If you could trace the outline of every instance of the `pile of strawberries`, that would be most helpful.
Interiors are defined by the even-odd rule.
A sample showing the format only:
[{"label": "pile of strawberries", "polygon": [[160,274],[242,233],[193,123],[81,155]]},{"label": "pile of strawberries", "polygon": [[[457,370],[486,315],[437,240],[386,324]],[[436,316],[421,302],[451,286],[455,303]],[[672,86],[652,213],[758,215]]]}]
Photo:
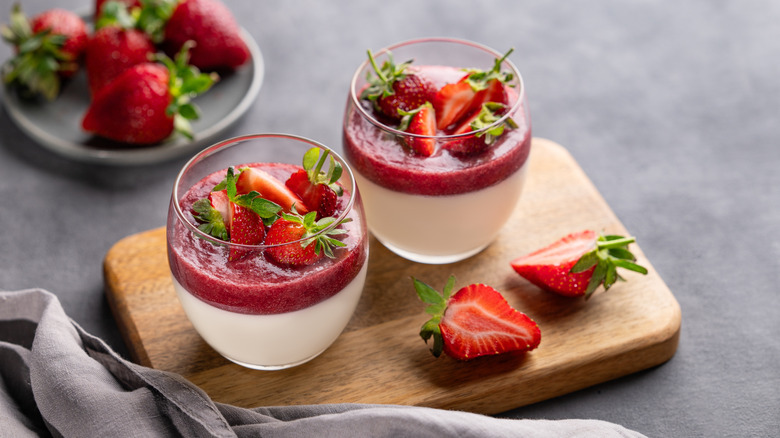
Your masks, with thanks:
[{"label": "pile of strawberries", "polygon": [[[505,87],[513,79],[513,74],[501,71],[501,64],[514,51],[510,49],[502,58],[496,59],[493,68],[487,71],[472,69],[457,82],[447,84],[439,89],[425,76],[410,68],[411,61],[396,65],[391,53],[387,52],[387,59],[380,68],[377,64],[372,53],[368,51],[369,60],[375,74],[368,79],[369,86],[361,92],[361,98],[371,102],[375,112],[383,120],[397,124],[398,129],[416,135],[405,138],[404,143],[416,156],[429,157],[437,153],[437,142],[434,137],[439,134],[462,136],[444,143],[441,147],[459,158],[476,155],[488,148],[504,132],[505,126],[516,128],[515,122],[510,118],[488,130],[483,129],[495,124],[508,111],[509,99]],[[481,131],[473,135],[465,135],[475,131]]]},{"label": "pile of strawberries", "polygon": [[[345,233],[344,228],[332,227],[336,220],[338,198],[344,192],[337,182],[343,171],[341,166],[329,153],[318,148],[311,148],[304,156],[302,169],[293,173],[284,182],[258,167],[228,168],[225,179],[211,190],[207,198],[196,201],[193,205],[193,211],[200,230],[219,239],[242,245],[280,245],[266,248],[265,253],[274,262],[288,266],[304,266],[312,264],[325,257],[334,257],[333,248],[345,245],[333,236]],[[258,255],[251,249],[231,245],[228,258],[231,262]],[[323,167],[329,158],[330,163],[326,172]],[[283,245],[300,240],[300,244]],[[340,221],[345,224],[349,219]]]},{"label": "pile of strawberries", "polygon": [[73,12],[60,9],[47,10],[28,21],[18,4],[14,6],[9,25],[2,28],[2,37],[15,47],[16,55],[3,66],[3,81],[25,98],[43,97],[51,101],[58,96],[63,85],[81,66],[85,67],[91,99],[91,103],[82,121],[82,129],[98,136],[124,143],[142,145],[160,143],[176,131],[191,137],[191,130],[187,121],[198,118],[198,109],[190,102],[192,98],[208,90],[218,78],[217,72],[231,71],[246,63],[250,57],[250,52],[240,34],[240,29],[228,8],[217,0],[95,0],[94,31],[90,34],[84,20]]}]

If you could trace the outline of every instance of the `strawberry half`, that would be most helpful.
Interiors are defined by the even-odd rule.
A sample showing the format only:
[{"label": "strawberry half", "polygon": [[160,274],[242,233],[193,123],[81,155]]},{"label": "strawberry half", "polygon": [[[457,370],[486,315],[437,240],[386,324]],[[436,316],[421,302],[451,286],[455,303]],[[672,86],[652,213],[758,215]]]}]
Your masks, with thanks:
[{"label": "strawberry half", "polygon": [[514,50],[510,49],[502,58],[496,59],[493,68],[487,71],[475,69],[469,70],[468,74],[455,83],[445,85],[436,94],[432,102],[436,111],[438,129],[445,130],[457,123],[464,117],[480,109],[484,103],[491,102],[505,104],[509,101],[503,85],[513,78],[512,73],[504,73],[500,71],[501,65],[504,61]]},{"label": "strawberry half", "polygon": [[[292,174],[285,183],[290,190],[301,198],[308,210],[317,212],[317,219],[335,215],[338,198],[343,191],[336,183],[342,174],[343,169],[339,162],[329,155],[329,151],[315,147],[308,150],[303,156],[303,169]],[[324,164],[330,158],[327,172],[323,170]],[[306,212],[299,209],[300,214]]]},{"label": "strawberry half", "polygon": [[305,214],[309,211],[305,203],[282,182],[261,169],[250,167],[242,169],[237,181],[236,182],[237,194],[245,194],[255,191],[263,198],[278,204],[286,212],[292,212],[294,207],[297,212]]},{"label": "strawberry half", "polygon": [[88,39],[86,24],[78,15],[70,11],[55,8],[43,12],[28,21],[17,2],[12,9],[9,24],[0,29],[3,39],[13,45],[17,54],[6,62],[2,69],[3,82],[19,90],[23,97],[42,96],[51,101],[58,96],[61,86],[61,79],[72,77],[77,70]]},{"label": "strawberry half", "polygon": [[[233,243],[249,245],[258,245],[262,243],[265,235],[265,230],[263,220],[249,208],[238,205],[229,201],[229,227],[230,242]],[[249,255],[252,251],[247,249],[235,247],[230,247],[229,260],[234,261],[241,259]]]},{"label": "strawberry half", "polygon": [[568,235],[548,246],[513,260],[510,264],[517,273],[539,287],[566,296],[584,296],[588,299],[602,283],[606,292],[617,280],[624,280],[615,271],[619,267],[643,274],[647,274],[647,269],[635,263],[636,257],[627,249],[629,244],[635,242],[635,238],[610,235],[597,235],[591,229]]},{"label": "strawberry half", "polygon": [[[333,253],[333,246],[342,247],[346,244],[330,236],[344,234],[346,230],[336,227],[323,232],[337,220],[332,217],[316,220],[316,212],[312,211],[304,216],[285,213],[271,225],[265,240],[265,245],[280,245],[267,248],[267,255],[273,260],[281,264],[293,266],[305,266],[316,262],[325,256],[331,258],[335,257]],[[301,244],[292,243],[302,239]],[[345,220],[341,223],[349,221]]]},{"label": "strawberry half", "polygon": [[368,53],[369,60],[376,75],[368,78],[369,86],[361,94],[361,98],[372,101],[376,110],[392,120],[400,120],[402,116],[401,111],[411,111],[432,100],[436,93],[436,89],[432,82],[423,76],[415,73],[409,69],[411,61],[396,65],[393,60],[392,53],[387,52],[388,59],[383,63],[382,68],[378,67],[370,49]]},{"label": "strawberry half", "polygon": [[425,157],[431,156],[435,153],[436,147],[436,119],[435,112],[432,105],[428,102],[412,111],[408,112],[399,109],[399,112],[403,117],[399,129],[413,134],[422,135],[428,137],[418,137],[410,136],[405,138],[405,142],[415,154]]},{"label": "strawberry half", "polygon": [[[475,155],[485,150],[494,143],[496,139],[502,135],[507,124],[511,128],[517,128],[517,124],[510,118],[507,118],[505,122],[497,125],[485,131],[476,134],[455,139],[444,144],[443,148],[448,150],[454,155],[461,157]],[[453,133],[453,135],[467,134],[467,133],[484,129],[496,123],[500,118],[498,114],[505,111],[505,106],[499,103],[489,102],[482,105],[481,110],[473,114],[462,123]]]},{"label": "strawberry half", "polygon": [[430,306],[425,310],[433,317],[422,326],[420,336],[427,342],[433,336],[433,346],[431,351],[437,358],[443,352],[453,358],[460,360],[468,360],[487,355],[494,355],[509,352],[525,352],[537,348],[541,340],[541,332],[538,326],[531,318],[511,307],[503,296],[492,287],[482,284],[473,284],[465,287],[450,295],[456,279],[451,275],[441,294],[428,285],[416,279],[412,279],[419,298]]}]

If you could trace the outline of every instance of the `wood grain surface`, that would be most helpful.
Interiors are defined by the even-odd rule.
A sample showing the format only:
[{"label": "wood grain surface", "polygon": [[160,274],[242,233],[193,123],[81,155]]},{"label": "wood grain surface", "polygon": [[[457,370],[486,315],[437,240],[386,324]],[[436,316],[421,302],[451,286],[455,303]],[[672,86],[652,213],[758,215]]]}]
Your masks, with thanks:
[{"label": "wood grain surface", "polygon": [[[673,356],[677,348],[681,319],[679,304],[636,243],[630,248],[650,271],[646,276],[624,271],[627,282],[618,283],[606,293],[600,290],[588,301],[565,298],[538,289],[514,273],[509,264],[513,258],[547,244],[571,232],[587,228],[617,234],[630,235],[565,148],[548,140],[536,138],[533,143],[528,176],[521,201],[496,241],[480,254],[461,262],[445,265],[424,265],[401,259],[371,237],[368,277],[357,311],[344,333],[328,350],[310,362],[288,370],[267,372],[245,369],[222,358],[199,337],[185,316],[173,289],[167,262],[164,227],[129,236],[116,243],[105,256],[104,267],[107,298],[134,361],[145,366],[179,373],[208,393],[216,401],[246,407],[347,402],[416,405],[493,414],[547,399],[662,364]],[[456,287],[478,282],[489,284],[502,292],[512,306],[531,316],[542,329],[541,347],[525,355],[510,354],[459,362],[446,357],[434,358],[417,333],[427,317],[409,279],[412,275],[439,289],[451,273],[457,277]]]}]

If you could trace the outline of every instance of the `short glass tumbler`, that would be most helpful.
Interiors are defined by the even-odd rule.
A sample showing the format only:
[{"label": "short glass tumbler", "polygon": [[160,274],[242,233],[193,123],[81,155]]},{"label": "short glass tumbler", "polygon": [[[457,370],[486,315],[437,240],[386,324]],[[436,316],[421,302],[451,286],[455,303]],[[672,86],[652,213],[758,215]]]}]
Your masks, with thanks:
[{"label": "short glass tumbler", "polygon": [[[169,263],[176,292],[186,315],[202,338],[222,356],[240,365],[255,369],[271,370],[288,368],[309,361],[324,351],[336,340],[352,317],[365,283],[369,247],[362,202],[350,167],[337,153],[314,141],[286,134],[258,134],[229,139],[207,148],[191,159],[179,173],[174,184],[167,222],[167,243]],[[308,266],[294,267],[277,263],[267,255],[269,248],[283,245],[242,245],[218,239],[201,231],[191,208],[196,199],[206,198],[214,186],[224,178],[228,167],[259,167],[284,182],[287,176],[299,169],[305,152],[314,146],[327,151],[344,167],[338,183],[342,188],[335,225],[347,232],[337,235],[345,247],[334,247],[333,258],[325,257]],[[230,260],[231,250],[239,250],[248,256]],[[301,246],[300,240],[285,244]]]},{"label": "short glass tumbler", "polygon": [[[363,90],[370,85],[366,77],[375,73],[368,59],[359,67],[352,78],[343,124],[344,155],[351,165],[364,199],[369,230],[387,248],[399,255],[413,261],[432,264],[452,263],[475,255],[491,243],[514,211],[523,187],[531,144],[531,127],[524,84],[518,71],[511,61],[503,59],[499,69],[512,75],[505,85],[508,100],[499,119],[484,128],[465,133],[450,128],[438,130],[435,136],[419,135],[400,130],[398,124],[380,115],[370,101],[361,97]],[[412,60],[412,71],[431,80],[438,89],[449,83],[456,83],[467,74],[463,69],[473,68],[489,70],[505,56],[494,50],[472,42],[445,38],[430,38],[403,42],[383,49],[373,55],[378,67],[391,57],[397,62]],[[454,153],[456,144],[463,145],[464,140],[482,137],[489,131],[502,123],[506,128],[496,141],[477,153]],[[430,156],[419,156],[409,146],[412,140],[433,139],[436,151]]]}]

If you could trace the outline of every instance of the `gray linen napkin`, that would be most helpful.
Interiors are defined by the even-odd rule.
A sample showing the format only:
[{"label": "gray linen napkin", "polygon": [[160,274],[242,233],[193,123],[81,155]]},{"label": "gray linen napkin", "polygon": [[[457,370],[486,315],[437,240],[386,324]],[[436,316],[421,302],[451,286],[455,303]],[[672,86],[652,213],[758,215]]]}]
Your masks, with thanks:
[{"label": "gray linen napkin", "polygon": [[644,436],[616,424],[595,420],[510,420],[463,412],[409,406],[344,404],[272,407],[246,409],[213,402],[204,392],[178,375],[144,367],[122,359],[101,340],[87,333],[67,317],[55,295],[39,288],[14,292],[0,292],[0,436],[152,437],[171,436],[201,437],[214,436],[311,437],[441,437],[639,437]]}]

